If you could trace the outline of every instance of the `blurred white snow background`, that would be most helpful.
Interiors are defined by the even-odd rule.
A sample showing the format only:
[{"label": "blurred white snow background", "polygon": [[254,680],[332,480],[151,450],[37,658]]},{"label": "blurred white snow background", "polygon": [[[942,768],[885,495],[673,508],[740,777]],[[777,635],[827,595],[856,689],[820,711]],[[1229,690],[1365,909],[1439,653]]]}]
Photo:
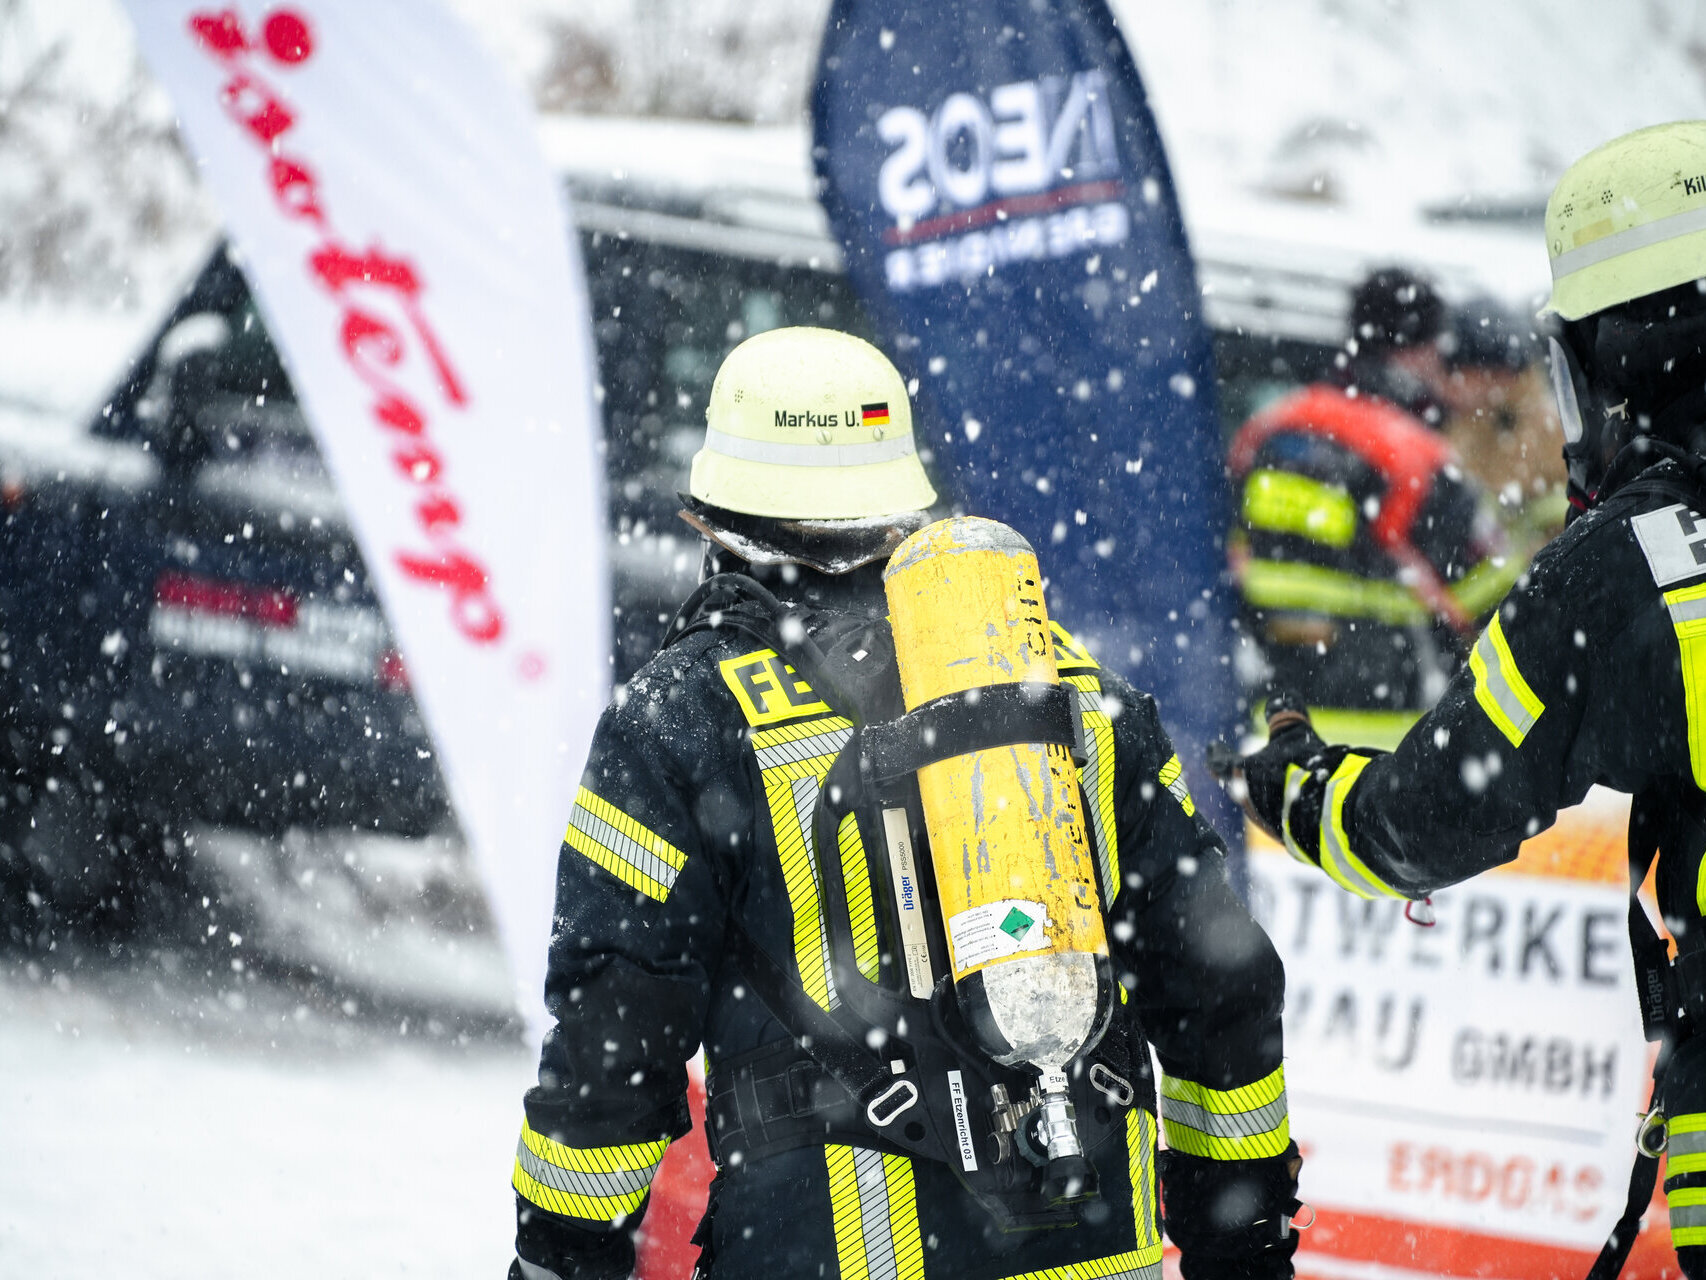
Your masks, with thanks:
[{"label": "blurred white snow background", "polygon": [[[0,1277],[501,1275],[512,1225],[507,1175],[530,1056],[501,1023],[442,1021],[328,988],[299,972],[259,973],[241,982],[158,954],[122,952],[69,965],[0,953]],[[1159,116],[1187,212],[1229,203],[1249,212],[1252,234],[1289,208],[1328,206],[1393,226],[1392,258],[1414,220],[1536,214],[1553,179],[1573,157],[1619,132],[1661,120],[1706,115],[1706,8],[1696,0],[1369,0],[1115,0]],[[0,432],[76,430],[217,234],[217,222],[115,0],[0,0]],[[797,125],[808,92],[825,0],[450,0],[546,113],[672,116]]]}]

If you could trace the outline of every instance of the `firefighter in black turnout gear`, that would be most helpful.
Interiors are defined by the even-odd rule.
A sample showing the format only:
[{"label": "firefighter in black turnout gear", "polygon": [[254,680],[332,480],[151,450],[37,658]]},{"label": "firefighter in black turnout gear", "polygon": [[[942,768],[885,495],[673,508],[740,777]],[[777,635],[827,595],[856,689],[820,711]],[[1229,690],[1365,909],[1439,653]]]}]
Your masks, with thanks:
[{"label": "firefighter in black turnout gear", "polygon": [[[715,1179],[697,1239],[703,1277],[832,1276],[912,1280],[1161,1276],[1162,1241],[1156,1177],[1166,1184],[1166,1225],[1189,1277],[1290,1277],[1298,1155],[1290,1136],[1281,1058],[1282,967],[1269,941],[1227,885],[1221,842],[1197,813],[1153,701],[1099,665],[1057,625],[1038,644],[1059,678],[1033,706],[1025,684],[998,684],[907,717],[885,605],[884,564],[900,543],[928,525],[936,496],[915,453],[905,384],[875,347],[830,330],[784,328],[749,338],[727,358],[714,385],[683,516],[707,537],[706,578],[672,624],[663,648],[616,698],[600,722],[561,851],[546,998],[552,1018],[517,1150],[517,1278],[626,1277],[651,1180],[670,1142],[688,1132],[686,1061],[704,1046]],[[1106,941],[1089,985],[1101,1019],[1058,1072],[995,1061],[954,992],[918,784],[906,770],[972,745],[1043,741],[1083,818],[1085,882],[1075,894]],[[975,938],[992,955],[1025,952],[1042,913],[1019,902]],[[1160,1059],[1159,1122],[1171,1150],[1159,1155],[1150,1044]],[[955,927],[955,956],[965,961],[974,936]],[[1040,987],[1036,1015],[1064,1002]]]},{"label": "firefighter in black turnout gear", "polygon": [[[1678,947],[1674,965],[1633,898],[1630,928],[1648,1038],[1663,1039],[1653,1115],[1642,1129],[1643,1149],[1654,1152],[1668,1134],[1667,1194],[1673,1241],[1688,1277],[1706,1277],[1706,1035],[1706,877],[1706,394],[1706,121],[1643,129],[1604,145],[1567,170],[1550,199],[1545,223],[1561,337],[1552,340],[1552,372],[1565,434],[1572,519],[1500,606],[1442,699],[1390,754],[1322,743],[1299,706],[1269,704],[1270,744],[1243,764],[1250,810],[1292,852],[1359,896],[1415,898],[1517,857],[1519,846],[1597,784],[1631,793],[1631,894],[1656,856],[1658,904]],[[1651,1188],[1654,1160],[1638,1161],[1627,1212],[1594,1273],[1609,1276],[1620,1267]]]}]

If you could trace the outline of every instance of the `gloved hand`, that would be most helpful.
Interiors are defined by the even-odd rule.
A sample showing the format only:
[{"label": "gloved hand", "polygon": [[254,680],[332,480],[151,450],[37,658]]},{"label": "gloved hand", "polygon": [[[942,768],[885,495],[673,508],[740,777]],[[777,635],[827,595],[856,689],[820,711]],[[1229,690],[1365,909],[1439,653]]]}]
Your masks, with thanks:
[{"label": "gloved hand", "polygon": [[1212,1160],[1169,1149],[1160,1153],[1158,1170],[1163,1190],[1164,1223],[1167,1234],[1181,1250],[1181,1272],[1186,1280],[1291,1280],[1298,1235],[1291,1221],[1303,1207],[1296,1194],[1302,1160],[1295,1143],[1279,1156],[1252,1160]]},{"label": "gloved hand", "polygon": [[[1324,783],[1349,749],[1327,745],[1315,732],[1303,701],[1294,695],[1281,690],[1269,698],[1265,710],[1270,738],[1264,747],[1233,766],[1229,789],[1255,823],[1281,843],[1285,843],[1282,827],[1288,770],[1297,765]],[[1319,784],[1294,797],[1291,826],[1305,852],[1319,859],[1314,836],[1319,817]]]}]

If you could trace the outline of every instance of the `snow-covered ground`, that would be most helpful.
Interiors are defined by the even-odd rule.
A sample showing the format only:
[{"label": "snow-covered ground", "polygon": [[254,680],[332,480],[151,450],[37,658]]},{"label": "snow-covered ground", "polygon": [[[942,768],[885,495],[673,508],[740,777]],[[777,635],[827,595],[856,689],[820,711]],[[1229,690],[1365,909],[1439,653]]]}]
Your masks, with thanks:
[{"label": "snow-covered ground", "polygon": [[286,982],[265,981],[220,987],[168,971],[157,960],[51,976],[35,965],[0,963],[0,1276],[32,1280],[192,1280],[197,1277],[498,1277],[510,1257],[513,1214],[509,1180],[522,1091],[530,1081],[533,1060],[517,1039],[384,1018],[352,1002],[346,1009]]},{"label": "snow-covered ground", "polygon": [[[287,975],[217,976],[179,961],[121,955],[57,970],[0,956],[0,1278],[499,1276],[509,1255],[512,1214],[508,1181],[521,1094],[532,1074],[532,1055],[509,1033],[424,1023]],[[1206,0],[1193,4],[1115,0],[1155,102],[1188,209],[1239,210],[1244,241],[1285,240],[1288,223],[1331,201],[1391,226],[1395,258],[1418,205],[1534,199],[1573,156],[1608,136],[1655,120],[1706,114],[1706,10],[1694,0],[1650,0],[1636,7],[1595,0],[1368,0]],[[649,70],[653,89],[697,57],[707,85],[754,86],[746,111],[772,123],[790,123],[810,81],[816,0],[451,0],[519,79],[535,88],[569,20]],[[0,431],[58,430],[85,417],[203,249],[214,216],[203,197],[163,184],[178,201],[144,262],[110,264],[124,287],[49,308],[13,293],[0,300]],[[64,77],[112,100],[129,84],[135,41],[115,0],[26,0],[43,44],[72,32]],[[50,115],[48,166],[92,208],[118,219],[60,114]],[[776,32],[772,43],[736,47],[712,37],[739,16]],[[23,174],[0,163],[0,197],[11,197]],[[613,107],[638,111],[647,89],[638,81]],[[141,114],[170,117],[163,97],[142,93]],[[0,225],[1,267],[16,226]],[[0,40],[0,91],[11,65]],[[720,67],[701,55],[722,48]]]}]

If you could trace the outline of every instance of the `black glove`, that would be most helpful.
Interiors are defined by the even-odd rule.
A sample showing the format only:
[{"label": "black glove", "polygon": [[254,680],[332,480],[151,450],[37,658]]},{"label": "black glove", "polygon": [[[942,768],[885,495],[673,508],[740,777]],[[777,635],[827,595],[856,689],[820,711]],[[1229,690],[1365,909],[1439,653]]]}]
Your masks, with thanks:
[{"label": "black glove", "polygon": [[1174,1149],[1159,1152],[1159,1175],[1163,1187],[1165,1232],[1181,1249],[1181,1272],[1186,1280],[1290,1280],[1298,1236],[1290,1221],[1303,1206],[1296,1196],[1301,1157],[1294,1143],[1281,1155],[1264,1159],[1223,1161],[1192,1156]]},{"label": "black glove", "polygon": [[[619,1227],[599,1230],[537,1208],[516,1194],[517,1213],[516,1258],[511,1263],[507,1280],[542,1280],[548,1276],[559,1280],[627,1280],[635,1265],[635,1232],[649,1203],[649,1199]],[[531,1271],[523,1267],[520,1259],[526,1259]]]},{"label": "black glove", "polygon": [[1302,700],[1281,691],[1270,698],[1265,711],[1270,725],[1270,739],[1262,749],[1243,759],[1241,768],[1247,792],[1246,810],[1270,835],[1284,843],[1285,790],[1288,772],[1295,765],[1310,772],[1312,785],[1305,786],[1293,802],[1289,827],[1294,842],[1312,861],[1319,862],[1319,823],[1323,786],[1351,749],[1341,746],[1330,746],[1315,733]]}]

